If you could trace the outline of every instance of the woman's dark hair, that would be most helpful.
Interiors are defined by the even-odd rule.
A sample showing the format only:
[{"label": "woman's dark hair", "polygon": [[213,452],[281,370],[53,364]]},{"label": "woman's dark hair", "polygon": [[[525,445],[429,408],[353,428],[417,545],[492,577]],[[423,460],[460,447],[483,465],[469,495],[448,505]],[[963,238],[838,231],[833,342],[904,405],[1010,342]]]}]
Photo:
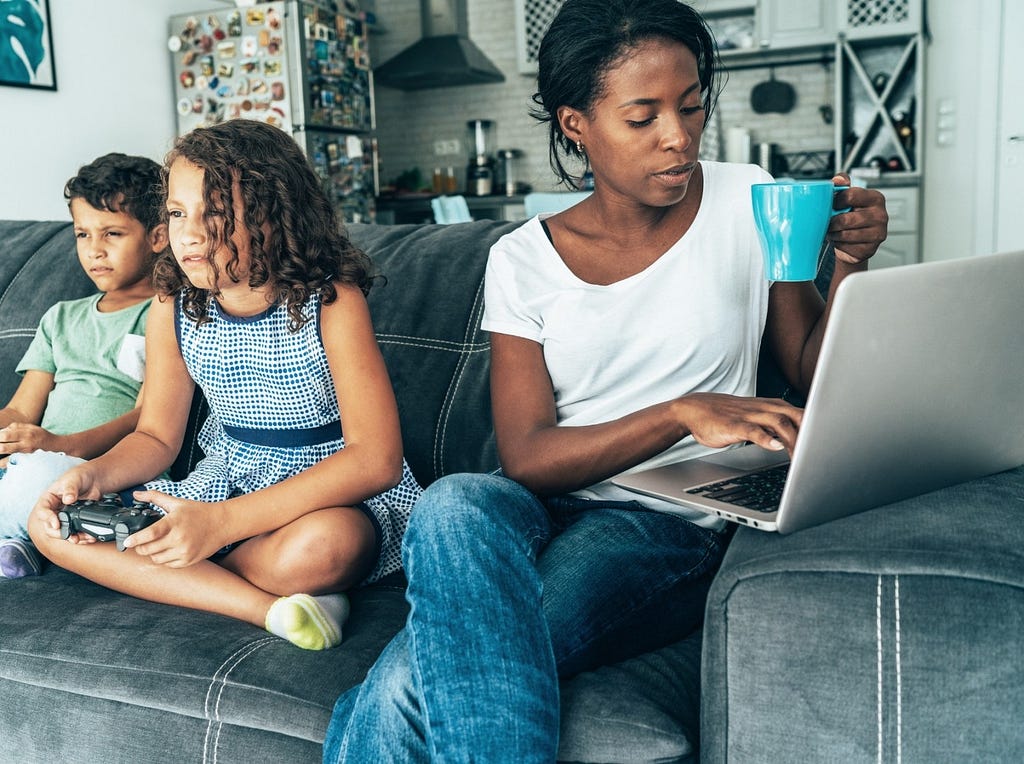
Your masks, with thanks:
[{"label": "woman's dark hair", "polygon": [[95,209],[128,214],[138,220],[148,232],[161,222],[163,215],[163,194],[160,165],[152,159],[115,152],[104,155],[81,167],[76,175],[67,181],[63,194],[68,203],[75,199],[82,199]]},{"label": "woman's dark hair", "polygon": [[557,116],[558,108],[565,105],[587,114],[604,92],[606,73],[626,54],[651,38],[680,42],[696,56],[706,126],[712,114],[721,86],[718,82],[720,63],[713,34],[700,14],[679,0],[566,0],[552,21],[541,42],[538,53],[538,90],[531,98],[537,106],[531,109],[531,116],[549,125],[549,157],[551,166],[561,183],[577,188],[580,177],[571,174],[563,164],[562,156],[578,156],[571,141],[562,132]]},{"label": "woman's dark hair", "polygon": [[[335,281],[351,284],[368,293],[374,279],[370,259],[350,242],[314,171],[292,137],[276,127],[252,120],[236,119],[194,130],[178,138],[165,160],[163,176],[165,186],[171,165],[179,158],[203,170],[204,221],[209,241],[208,254],[215,278],[219,275],[212,254],[223,245],[233,254],[224,268],[229,278],[238,283],[239,252],[232,239],[236,224],[233,211],[234,191],[238,189],[250,244],[249,287],[270,287],[274,304],[287,304],[291,327],[296,330],[305,322],[301,308],[311,294],[319,294],[326,305],[336,299]],[[169,251],[159,258],[154,269],[154,285],[165,296],[181,291],[184,313],[200,323],[208,319],[209,292],[190,285]]]}]

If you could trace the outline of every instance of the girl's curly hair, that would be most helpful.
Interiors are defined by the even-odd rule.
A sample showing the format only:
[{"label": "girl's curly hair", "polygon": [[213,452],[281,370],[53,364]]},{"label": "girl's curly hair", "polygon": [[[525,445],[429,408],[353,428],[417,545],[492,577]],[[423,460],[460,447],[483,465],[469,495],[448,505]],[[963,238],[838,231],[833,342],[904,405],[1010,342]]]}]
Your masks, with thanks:
[{"label": "girl's curly hair", "polygon": [[[220,276],[212,254],[223,246],[232,253],[224,269],[231,280],[239,282],[239,252],[232,239],[236,226],[232,203],[236,189],[240,196],[244,225],[250,241],[249,287],[270,287],[273,304],[286,303],[293,331],[305,324],[301,308],[311,294],[318,294],[326,305],[336,300],[335,281],[358,286],[367,295],[375,279],[370,259],[349,240],[317,176],[292,137],[276,127],[252,120],[235,119],[194,130],[178,139],[164,161],[162,175],[165,191],[170,166],[180,158],[203,170],[204,223],[209,240],[208,255],[215,279]],[[154,269],[154,286],[163,296],[181,292],[184,313],[201,324],[209,319],[208,306],[213,293],[194,287],[182,273],[171,251],[159,256]]]}]

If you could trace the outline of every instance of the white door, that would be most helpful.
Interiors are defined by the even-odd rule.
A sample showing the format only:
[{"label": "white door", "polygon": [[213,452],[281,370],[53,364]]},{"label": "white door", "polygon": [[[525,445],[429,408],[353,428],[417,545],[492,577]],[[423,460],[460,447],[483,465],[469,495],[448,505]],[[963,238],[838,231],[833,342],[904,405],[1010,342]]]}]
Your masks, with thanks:
[{"label": "white door", "polygon": [[996,252],[1024,249],[1024,227],[1021,201],[1024,197],[1024,96],[1024,48],[1020,44],[1020,33],[1024,28],[1024,3],[1017,0],[1004,0],[1003,7],[1000,77],[1000,112],[997,153],[996,204]]}]

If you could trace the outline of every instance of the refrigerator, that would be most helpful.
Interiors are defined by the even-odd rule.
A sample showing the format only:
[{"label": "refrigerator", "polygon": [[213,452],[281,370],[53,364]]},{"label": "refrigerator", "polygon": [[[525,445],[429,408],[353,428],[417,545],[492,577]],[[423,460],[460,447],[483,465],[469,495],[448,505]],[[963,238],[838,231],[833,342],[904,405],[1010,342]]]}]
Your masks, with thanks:
[{"label": "refrigerator", "polygon": [[368,46],[368,27],[362,14],[339,12],[297,0],[285,0],[241,7],[224,7],[206,12],[177,15],[170,18],[168,43],[172,64],[174,101],[178,134],[229,119],[241,118],[261,120],[291,133],[313,165],[341,219],[347,222],[375,222],[375,197],[379,186],[372,75]]}]

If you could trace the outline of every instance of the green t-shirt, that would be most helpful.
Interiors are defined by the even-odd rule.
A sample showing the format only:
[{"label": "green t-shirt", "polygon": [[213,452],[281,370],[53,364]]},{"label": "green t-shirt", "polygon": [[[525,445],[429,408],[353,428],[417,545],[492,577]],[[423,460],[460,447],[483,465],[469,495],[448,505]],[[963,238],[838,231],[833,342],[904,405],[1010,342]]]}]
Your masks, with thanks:
[{"label": "green t-shirt", "polygon": [[29,347],[16,369],[20,374],[32,369],[54,374],[54,388],[50,393],[41,426],[56,434],[70,434],[90,429],[125,414],[134,407],[143,378],[145,355],[144,339],[146,318],[151,300],[146,300],[117,312],[103,313],[96,309],[102,293],[82,299],[58,302],[45,313]]}]

